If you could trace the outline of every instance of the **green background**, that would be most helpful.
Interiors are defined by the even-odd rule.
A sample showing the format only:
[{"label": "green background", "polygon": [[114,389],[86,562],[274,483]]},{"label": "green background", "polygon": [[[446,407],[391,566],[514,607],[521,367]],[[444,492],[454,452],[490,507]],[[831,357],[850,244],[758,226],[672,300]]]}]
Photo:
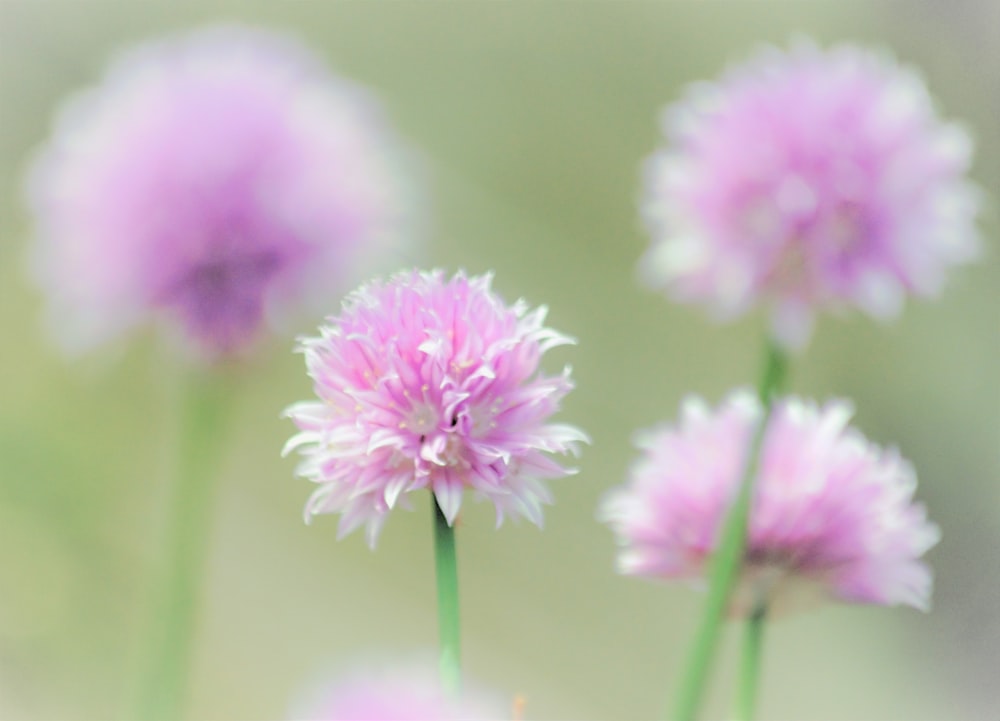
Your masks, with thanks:
[{"label": "green background", "polygon": [[[691,590],[614,576],[611,534],[593,520],[600,494],[625,478],[634,430],[674,416],[681,397],[694,391],[716,403],[727,390],[756,379],[762,319],[717,327],[695,309],[672,305],[636,286],[633,267],[646,242],[636,215],[640,162],[657,145],[657,112],[691,81],[710,78],[763,42],[784,43],[796,34],[882,46],[921,69],[946,116],[965,121],[977,143],[975,179],[995,199],[1000,181],[1000,3],[874,2],[197,3],[181,4],[0,2],[0,609],[0,719],[125,719],[139,660],[148,584],[170,471],[181,364],[164,341],[141,334],[125,347],[71,363],[57,354],[39,323],[43,299],[25,280],[24,257],[32,232],[22,202],[22,173],[66,93],[93,84],[117,49],[142,39],[217,21],[237,20],[297,32],[336,69],[380,94],[392,120],[425,161],[432,220],[424,263],[479,273],[494,268],[499,293],[550,306],[550,325],[579,338],[579,346],[552,352],[549,370],[571,362],[577,385],[560,419],[581,425],[594,437],[578,476],[556,481],[544,532],[524,522],[494,531],[490,508],[469,503],[458,539],[467,673],[504,694],[523,693],[533,719],[638,719],[655,717],[665,707],[697,618],[700,597]],[[919,471],[920,495],[945,535],[929,556],[937,581],[932,613],[830,605],[778,622],[767,630],[762,719],[995,719],[1000,702],[1000,370],[1000,270],[994,200],[983,215],[984,258],[954,273],[940,301],[910,303],[900,321],[883,327],[863,318],[826,319],[793,370],[792,388],[815,398],[843,395],[856,400],[858,425],[873,441],[899,446]],[[294,461],[277,455],[293,426],[278,416],[285,405],[312,395],[301,361],[288,338],[274,340],[245,374],[225,457],[206,575],[190,715],[204,719],[282,718],[296,695],[326,673],[352,666],[355,660],[432,653],[436,638],[429,512],[394,512],[373,554],[358,533],[337,543],[333,516],[305,527],[300,514],[311,485],[292,476]],[[725,716],[731,688],[731,652],[716,678],[712,713]]]}]

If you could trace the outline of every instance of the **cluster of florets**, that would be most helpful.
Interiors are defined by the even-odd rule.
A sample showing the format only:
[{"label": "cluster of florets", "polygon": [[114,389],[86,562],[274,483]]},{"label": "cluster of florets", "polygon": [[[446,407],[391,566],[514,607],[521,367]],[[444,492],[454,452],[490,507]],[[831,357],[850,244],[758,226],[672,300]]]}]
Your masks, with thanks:
[{"label": "cluster of florets", "polygon": [[359,669],[317,689],[293,711],[292,718],[319,721],[493,721],[508,717],[509,710],[488,692],[477,689],[467,689],[460,694],[451,693],[442,684],[436,669],[423,665]]},{"label": "cluster of florets", "polygon": [[542,505],[552,500],[544,480],[572,473],[549,457],[549,453],[576,454],[588,437],[575,426],[548,422],[571,387],[568,367],[558,376],[538,374],[541,357],[549,349],[575,341],[545,326],[546,308],[531,310],[521,301],[509,308],[490,288],[491,276],[445,278],[441,272],[411,271],[363,287],[346,298],[342,312],[321,329],[321,335],[301,342],[318,401],[298,403],[286,412],[302,431],[290,441],[285,451],[298,448],[305,456],[297,472],[320,485],[306,506],[306,515],[339,512],[342,536],[364,524],[373,546],[388,511],[419,489],[431,489],[449,525],[455,521],[465,489],[472,490],[495,504],[498,524],[508,512],[542,525]]},{"label": "cluster of florets", "polygon": [[52,138],[33,165],[28,192],[38,234],[34,262],[37,277],[48,294],[56,337],[71,351],[92,348],[153,317],[164,318],[203,354],[218,357],[247,349],[267,324],[280,325],[301,308],[328,307],[378,257],[397,252],[413,233],[413,205],[398,143],[386,127],[378,104],[361,88],[329,75],[317,59],[289,38],[237,26],[200,31],[145,45],[117,58],[100,84],[76,97],[61,112]]},{"label": "cluster of florets", "polygon": [[705,304],[720,318],[736,317],[759,303],[769,307],[773,332],[787,347],[799,347],[808,339],[816,311],[856,306],[881,319],[898,313],[907,294],[927,295],[938,291],[948,267],[974,257],[978,244],[975,222],[979,194],[966,178],[971,156],[971,142],[961,127],[940,121],[922,81],[887,57],[849,46],[825,51],[803,41],[786,51],[770,48],[726,73],[718,82],[693,85],[685,99],[666,109],[663,124],[666,145],[647,162],[642,212],[653,242],[641,265],[644,280],[682,302]]},{"label": "cluster of florets", "polygon": [[[931,570],[918,559],[939,540],[938,528],[927,521],[923,507],[911,501],[917,483],[912,467],[894,450],[881,450],[848,425],[853,409],[843,400],[821,406],[792,397],[779,402],[768,423],[755,485],[742,573],[743,583],[734,599],[733,612],[742,613],[762,602],[776,609],[823,595],[847,601],[928,608],[931,588]],[[621,547],[617,565],[623,574],[701,582],[706,574],[706,564],[715,551],[727,513],[739,489],[753,433],[763,416],[763,404],[748,391],[735,392],[715,412],[699,399],[690,397],[683,405],[678,425],[665,425],[638,435],[642,455],[632,468],[628,485],[609,494],[602,503],[601,518],[612,526]]]}]

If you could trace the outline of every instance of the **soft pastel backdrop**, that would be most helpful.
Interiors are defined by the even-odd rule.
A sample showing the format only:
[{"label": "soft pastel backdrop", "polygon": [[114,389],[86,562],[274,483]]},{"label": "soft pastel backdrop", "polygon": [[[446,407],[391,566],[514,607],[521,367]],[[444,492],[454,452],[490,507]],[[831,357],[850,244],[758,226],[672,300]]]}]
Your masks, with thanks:
[{"label": "soft pastel backdrop", "polygon": [[[794,390],[821,398],[840,393],[856,400],[859,425],[873,441],[898,445],[917,467],[922,498],[945,535],[930,557],[938,578],[932,613],[828,606],[776,624],[768,632],[760,716],[769,719],[994,719],[1000,700],[1000,335],[1000,268],[996,198],[1000,193],[1000,5],[992,2],[515,2],[85,3],[0,0],[0,490],[0,719],[99,719],[125,716],[141,648],[148,574],[170,471],[179,367],[162,342],[147,334],[126,348],[71,364],[57,355],[41,330],[41,299],[25,280],[24,254],[31,230],[22,201],[22,173],[65,95],[94,82],[117,47],[210,22],[239,21],[296,32],[337,70],[371,87],[426,163],[435,226],[423,263],[497,274],[495,288],[505,296],[550,305],[550,325],[580,338],[579,347],[556,350],[549,370],[572,362],[578,384],[561,419],[583,425],[594,438],[578,476],[553,483],[557,500],[541,533],[525,522],[494,531],[489,507],[469,505],[459,538],[467,674],[505,693],[526,695],[528,719],[638,719],[660,714],[689,642],[701,598],[686,589],[615,577],[610,533],[592,519],[599,495],[624,478],[633,430],[673,416],[684,393],[699,392],[713,401],[757,376],[760,318],[723,328],[636,287],[633,265],[646,244],[636,214],[640,163],[657,142],[657,113],[688,82],[713,76],[763,42],[784,43],[796,34],[874,44],[921,68],[946,117],[964,120],[978,144],[974,176],[991,198],[984,217],[985,254],[981,262],[954,274],[941,301],[910,304],[900,322],[884,328],[862,318],[827,319],[793,373]],[[309,684],[355,659],[430,651],[436,640],[429,511],[393,514],[374,554],[357,534],[338,544],[333,517],[305,526],[300,513],[310,488],[277,453],[293,428],[278,416],[284,406],[311,393],[302,362],[287,339],[272,342],[246,377],[228,443],[206,576],[191,705],[193,719],[280,718]],[[725,715],[732,663],[720,667],[711,708]]]}]

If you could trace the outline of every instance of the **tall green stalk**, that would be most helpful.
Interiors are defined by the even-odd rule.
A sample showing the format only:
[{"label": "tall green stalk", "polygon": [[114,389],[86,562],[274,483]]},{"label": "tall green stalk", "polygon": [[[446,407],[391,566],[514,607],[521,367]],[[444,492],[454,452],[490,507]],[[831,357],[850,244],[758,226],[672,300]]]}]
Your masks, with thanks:
[{"label": "tall green stalk", "polygon": [[164,553],[154,586],[153,614],[149,636],[149,655],[139,689],[137,721],[178,721],[183,718],[191,660],[201,574],[205,556],[217,470],[222,448],[220,437],[224,428],[228,397],[228,379],[206,373],[188,378],[183,393],[174,485],[168,507]]},{"label": "tall green stalk", "polygon": [[433,494],[431,494],[434,516],[435,557],[440,644],[440,664],[442,679],[445,686],[451,693],[456,694],[460,691],[461,683],[460,640],[460,626],[456,552],[454,528],[449,525]]},{"label": "tall green stalk", "polygon": [[768,343],[765,362],[758,390],[765,411],[754,432],[744,465],[739,491],[727,516],[717,550],[710,562],[710,583],[702,618],[677,692],[674,718],[678,721],[694,721],[698,713],[731,593],[737,578],[745,548],[750,506],[759,463],[761,449],[771,413],[774,397],[779,392],[787,372],[787,358],[777,345]]},{"label": "tall green stalk", "polygon": [[766,603],[760,601],[754,607],[746,623],[744,635],[736,711],[736,721],[753,721],[755,711],[757,692],[760,674],[760,663],[764,630],[767,613]]}]

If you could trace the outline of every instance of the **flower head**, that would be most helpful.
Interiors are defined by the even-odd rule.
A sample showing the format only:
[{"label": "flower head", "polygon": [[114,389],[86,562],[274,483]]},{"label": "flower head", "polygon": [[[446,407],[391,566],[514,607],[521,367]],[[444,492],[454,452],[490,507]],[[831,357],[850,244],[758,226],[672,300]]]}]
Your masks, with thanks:
[{"label": "flower head", "polygon": [[507,717],[507,711],[494,699],[480,691],[465,691],[460,698],[455,698],[444,689],[438,676],[431,668],[419,667],[384,669],[376,671],[361,671],[341,679],[333,685],[322,689],[301,713],[295,713],[293,718],[319,721],[493,721]]},{"label": "flower head", "polygon": [[28,198],[39,234],[33,258],[37,276],[49,298],[59,340],[72,350],[90,349],[155,316],[169,317],[208,356],[237,352],[250,345],[265,325],[280,322],[302,305],[326,305],[359,278],[364,264],[397,247],[409,231],[412,201],[402,174],[402,154],[376,103],[362,89],[329,75],[320,62],[288,37],[237,27],[208,29],[147,44],[118,57],[99,85],[78,95],[62,110],[50,141],[36,160],[29,179]]},{"label": "flower head", "polygon": [[[778,401],[767,427],[750,516],[741,587],[734,605],[739,613],[761,600],[780,606],[796,602],[802,590],[817,591],[846,601],[887,605],[902,604],[927,609],[932,581],[930,569],[918,559],[940,538],[938,528],[926,520],[923,507],[912,502],[916,481],[912,467],[893,450],[881,450],[848,425],[852,410],[845,401],[833,401],[822,407],[794,398]],[[617,564],[621,573],[667,579],[701,579],[721,532],[729,506],[737,494],[752,433],[763,416],[762,406],[755,396],[745,391],[734,393],[715,412],[697,398],[685,401],[678,425],[656,428],[638,437],[642,455],[632,468],[628,485],[609,494],[602,503],[600,517],[612,527],[621,546]]]},{"label": "flower head", "polygon": [[574,426],[547,423],[570,388],[569,368],[555,378],[538,374],[539,361],[546,350],[575,341],[544,326],[545,307],[530,311],[522,301],[508,308],[490,288],[491,276],[444,278],[443,273],[411,271],[368,284],[348,296],[339,315],[331,318],[318,337],[305,339],[301,344],[319,401],[295,404],[286,411],[301,431],[289,441],[285,452],[298,447],[305,456],[297,472],[320,485],[306,505],[306,515],[341,512],[340,532],[342,536],[365,523],[369,542],[373,546],[387,513],[412,491],[429,488],[449,523],[454,523],[465,488],[495,503],[498,526],[506,512],[521,515],[541,526],[542,504],[552,502],[544,481],[572,472],[548,457],[547,453],[575,453],[588,437]]},{"label": "flower head", "polygon": [[647,162],[642,212],[653,242],[640,267],[646,281],[679,301],[704,304],[722,318],[738,316],[757,303],[769,306],[774,334],[789,348],[806,342],[817,310],[856,306],[881,319],[898,313],[906,294],[929,295],[939,290],[947,267],[973,258],[978,242],[975,221],[979,194],[966,178],[972,147],[966,132],[938,119],[926,88],[917,75],[882,56],[847,46],[825,51],[803,41],[787,51],[766,49],[713,84],[698,84],[664,114],[663,128],[667,145]]}]

